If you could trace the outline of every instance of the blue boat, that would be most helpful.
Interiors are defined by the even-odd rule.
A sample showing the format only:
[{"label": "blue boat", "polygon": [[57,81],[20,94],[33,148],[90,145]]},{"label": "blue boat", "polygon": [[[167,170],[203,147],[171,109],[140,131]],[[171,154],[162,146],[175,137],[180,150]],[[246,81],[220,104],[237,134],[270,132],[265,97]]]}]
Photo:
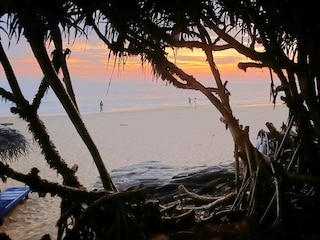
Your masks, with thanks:
[{"label": "blue boat", "polygon": [[13,188],[8,188],[1,192],[0,193],[0,225],[2,225],[3,219],[5,215],[9,212],[18,204],[23,200],[27,198],[30,191],[30,187],[11,187]]}]

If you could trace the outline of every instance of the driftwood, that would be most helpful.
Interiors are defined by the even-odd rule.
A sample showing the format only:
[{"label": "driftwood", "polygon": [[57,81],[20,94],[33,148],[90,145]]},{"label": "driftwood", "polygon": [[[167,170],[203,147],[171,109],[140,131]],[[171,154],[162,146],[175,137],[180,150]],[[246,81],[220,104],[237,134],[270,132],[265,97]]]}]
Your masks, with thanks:
[{"label": "driftwood", "polygon": [[[57,195],[66,200],[70,205],[57,223],[63,229],[67,229],[65,239],[79,239],[89,233],[83,233],[81,229],[88,229],[96,234],[100,232],[107,231],[110,237],[122,231],[124,235],[120,235],[127,240],[129,235],[134,239],[156,239],[151,237],[160,232],[168,238],[178,233],[186,237],[185,239],[192,239],[203,230],[204,224],[214,229],[223,224],[227,224],[224,228],[210,233],[217,237],[223,232],[226,236],[241,229],[242,234],[257,234],[257,232],[252,233],[250,229],[248,219],[256,219],[256,222],[267,229],[278,229],[284,214],[282,208],[283,196],[280,191],[284,186],[280,179],[289,179],[294,180],[291,184],[303,182],[309,184],[319,184],[319,176],[308,175],[295,171],[286,171],[286,169],[297,169],[296,154],[295,148],[285,149],[290,145],[282,144],[285,138],[294,138],[291,125],[286,132],[275,132],[280,138],[271,138],[266,141],[278,141],[274,146],[279,146],[269,153],[273,158],[267,162],[268,156],[256,154],[252,156],[260,159],[254,173],[246,177],[246,171],[241,172],[240,177],[242,184],[238,189],[235,183],[235,176],[233,181],[227,181],[231,184],[229,188],[224,188],[215,194],[199,194],[189,190],[182,184],[177,185],[176,194],[169,203],[161,204],[151,196],[142,188],[133,188],[129,191],[114,192],[110,191],[100,191],[88,192],[84,189],[75,188],[47,182],[39,177],[37,169],[33,169],[29,174],[22,174],[13,170],[7,165],[0,162],[0,170],[4,176],[12,178],[27,184],[35,191],[43,196],[46,194]],[[293,199],[299,202],[299,196],[307,189],[303,188],[296,193]],[[265,195],[257,195],[257,188],[265,187]],[[63,226],[70,218],[75,222],[72,226]],[[100,224],[97,216],[105,218],[106,223]],[[224,174],[220,173],[215,176],[224,180]],[[286,190],[293,194],[291,187],[286,186]],[[227,226],[234,226],[226,232]],[[218,186],[222,184],[218,181],[214,181]],[[312,193],[312,187],[307,190]],[[271,136],[267,132],[266,137]],[[282,163],[286,168],[282,168]]]},{"label": "driftwood", "polygon": [[[242,173],[243,178],[241,187],[239,189],[233,188],[229,191],[219,196],[200,195],[190,191],[183,185],[178,186],[178,194],[173,201],[162,207],[161,212],[162,220],[168,223],[174,223],[176,228],[180,221],[188,224],[195,230],[204,223],[209,224],[213,230],[216,223],[222,224],[235,224],[235,228],[231,231],[237,231],[236,228],[241,229],[246,232],[248,238],[252,233],[255,237],[260,236],[257,230],[261,227],[268,231],[269,237],[277,238],[280,236],[276,232],[281,230],[284,235],[293,236],[292,229],[283,229],[280,223],[286,218],[290,218],[292,214],[284,213],[288,206],[283,206],[283,201],[286,201],[282,191],[286,192],[290,191],[292,201],[297,201],[304,194],[300,191],[310,192],[306,194],[311,194],[312,188],[305,187],[297,192],[298,195],[294,196],[291,188],[283,184],[283,179],[290,179],[300,183],[315,184],[319,184],[319,177],[315,176],[297,173],[289,172],[282,168],[282,163],[285,166],[288,161],[293,165],[296,165],[290,157],[295,158],[295,145],[284,144],[287,138],[293,143],[292,139],[296,137],[295,133],[292,129],[293,125],[291,120],[285,131],[278,131],[274,127],[270,128],[272,132],[268,132],[264,135],[269,143],[277,147],[265,155],[255,154],[256,159],[260,159],[257,165],[255,172],[248,177],[245,177],[246,173]],[[258,194],[257,188],[265,188],[265,194]],[[256,230],[252,231],[252,218],[260,225],[253,225]],[[214,236],[221,236],[216,231]],[[269,127],[274,125],[267,122]],[[295,234],[300,230],[294,229]],[[196,232],[189,233],[190,237]],[[290,222],[293,220],[287,219],[285,220]],[[286,154],[289,152],[293,153],[290,155]],[[218,231],[222,232],[226,229]],[[197,239],[191,237],[189,239]]]},{"label": "driftwood", "polygon": [[188,197],[195,200],[203,202],[211,202],[217,200],[217,197],[206,196],[202,196],[191,192],[186,189],[184,185],[180,185],[178,188],[179,194],[179,196],[186,197]]}]

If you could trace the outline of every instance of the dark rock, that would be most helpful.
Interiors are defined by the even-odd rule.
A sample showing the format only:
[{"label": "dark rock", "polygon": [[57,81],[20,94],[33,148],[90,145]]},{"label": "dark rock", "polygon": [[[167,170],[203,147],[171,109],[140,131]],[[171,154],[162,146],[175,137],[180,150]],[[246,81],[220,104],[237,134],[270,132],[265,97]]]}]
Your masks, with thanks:
[{"label": "dark rock", "polygon": [[[151,198],[158,199],[162,203],[172,201],[177,192],[179,185],[184,185],[188,190],[198,194],[206,194],[210,195],[223,192],[227,189],[233,188],[235,187],[234,178],[234,169],[233,164],[214,166],[209,167],[205,166],[191,167],[193,168],[170,166],[154,161],[145,162],[136,164],[117,169],[115,169],[111,172],[111,176],[119,190],[123,191],[133,187],[144,188]],[[97,183],[96,187],[102,184],[101,183]]]}]

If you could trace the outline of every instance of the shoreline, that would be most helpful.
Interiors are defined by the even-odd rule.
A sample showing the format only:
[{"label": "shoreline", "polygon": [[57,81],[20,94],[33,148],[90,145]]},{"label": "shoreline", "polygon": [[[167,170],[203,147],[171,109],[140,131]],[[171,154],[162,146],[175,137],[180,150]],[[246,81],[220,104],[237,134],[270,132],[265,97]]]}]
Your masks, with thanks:
[{"label": "shoreline", "polygon": [[[160,107],[140,108],[132,108],[116,109],[108,111],[98,112],[100,111],[84,112],[80,114],[83,116],[88,115],[103,114],[107,114],[128,113],[134,113],[141,112],[156,111],[177,110],[181,109],[200,108],[208,108],[208,109],[212,108],[216,110],[214,106],[209,103],[210,104],[200,104],[195,107],[194,106],[186,105],[169,105]],[[237,109],[246,108],[257,108],[272,107],[272,109],[275,105],[275,108],[281,107],[285,107],[283,103],[277,103],[274,105],[273,103],[253,104],[245,104],[233,105],[233,107],[231,102],[231,106],[233,111]],[[67,116],[67,113],[63,112],[65,113],[51,113],[39,114],[40,118],[45,117],[52,117]],[[14,118],[18,116],[16,115],[10,114],[10,116],[8,115],[0,116],[0,124],[2,118]]]},{"label": "shoreline", "polygon": [[[183,107],[179,106],[174,107],[151,109],[114,112],[107,112],[87,114],[83,114],[82,118],[89,132],[97,146],[102,151],[103,159],[108,159],[112,155],[113,157],[109,162],[116,158],[115,150],[114,146],[116,145],[117,154],[122,152],[121,145],[126,146],[132,146],[132,149],[124,149],[127,151],[132,150],[134,154],[132,157],[146,156],[138,161],[139,162],[155,160],[160,161],[159,159],[153,159],[153,155],[162,155],[172,148],[168,142],[178,146],[185,144],[189,150],[198,146],[200,151],[201,146],[207,145],[205,151],[209,151],[209,144],[217,153],[216,146],[218,149],[221,144],[226,145],[231,144],[232,147],[219,149],[220,153],[224,150],[223,154],[218,154],[216,161],[220,162],[233,161],[233,141],[229,132],[220,121],[221,114],[212,106],[197,106],[196,108],[188,106]],[[282,123],[287,121],[287,106],[277,105],[274,109],[273,105],[258,106],[260,107],[253,106],[247,107],[243,106],[233,108],[233,113],[243,126],[250,126],[250,139],[254,143],[259,129],[266,129],[265,122],[273,122],[274,126],[279,129]],[[52,140],[57,146],[58,152],[61,145],[62,152],[66,152],[65,145],[72,143],[71,146],[77,148],[83,144],[75,129],[67,115],[60,115],[40,116],[46,127]],[[0,123],[12,123],[11,128],[16,129],[26,136],[26,138],[32,142],[32,148],[39,148],[33,141],[30,133],[27,129],[27,123],[15,116],[11,117],[0,117]],[[144,149],[151,153],[148,155],[134,150],[140,148],[146,148],[147,145],[150,149]],[[124,165],[107,165],[108,169],[118,168]],[[148,150],[157,148],[157,152],[153,154]],[[207,156],[202,155],[201,163],[204,163]],[[162,158],[166,163],[170,163],[170,159],[166,160]],[[90,158],[90,154],[85,154],[86,158]],[[137,162],[137,161],[129,161],[128,164]],[[161,149],[160,145],[168,146]],[[194,151],[195,156],[200,152]],[[225,153],[230,156],[224,158]],[[102,143],[111,145],[108,147]],[[142,141],[147,138],[149,141]],[[171,139],[176,137],[176,141]],[[180,147],[180,152],[184,149]],[[68,158],[71,154],[67,153]],[[76,161],[69,164],[73,165]],[[221,138],[220,142],[217,138]],[[129,140],[132,138],[133,142]],[[150,135],[153,134],[154,138]]]},{"label": "shoreline", "polygon": [[[190,107],[156,110],[88,114],[84,114],[82,118],[100,153],[105,162],[106,167],[110,172],[115,169],[120,169],[127,166],[130,174],[130,166],[152,160],[171,167],[179,167],[195,168],[199,166],[207,167],[233,162],[233,139],[220,121],[221,114],[212,106],[197,106],[197,108]],[[39,198],[36,193],[32,193],[25,203],[21,204],[5,218],[4,225],[0,227],[0,231],[6,231],[12,239],[38,239],[46,232],[52,234],[56,232],[55,224],[59,215],[59,199],[48,196],[44,198]],[[70,167],[76,163],[79,167],[77,174],[80,182],[89,190],[95,189],[99,174],[89,152],[66,115],[58,116],[40,116],[46,127],[52,141],[64,160]],[[56,171],[50,169],[41,152],[27,128],[27,123],[16,117],[0,117],[0,122],[13,122],[12,128],[18,130],[28,139],[31,146],[29,154],[11,162],[11,167],[18,171],[27,174],[32,167],[37,167],[40,171],[39,175],[43,178],[56,182],[61,182],[61,177],[56,175]],[[287,116],[286,107],[282,106],[274,108],[270,107],[249,107],[233,108],[234,114],[244,126],[250,125],[250,138],[254,141],[259,130],[265,127],[265,122],[270,121],[274,123],[275,127],[279,128]],[[9,179],[6,183],[0,183],[0,189],[13,186],[20,186],[22,184]],[[139,172],[140,177],[147,177],[143,172]],[[158,169],[160,173],[166,169]]]}]

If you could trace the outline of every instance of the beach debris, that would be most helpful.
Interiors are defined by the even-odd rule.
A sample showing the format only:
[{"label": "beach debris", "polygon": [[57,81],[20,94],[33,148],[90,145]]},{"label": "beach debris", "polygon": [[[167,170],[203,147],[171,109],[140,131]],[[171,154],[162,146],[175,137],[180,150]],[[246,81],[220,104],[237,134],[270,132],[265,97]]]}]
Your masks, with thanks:
[{"label": "beach debris", "polygon": [[[121,239],[209,239],[204,237],[210,236],[210,239],[246,239],[251,236],[258,236],[259,232],[254,230],[259,228],[254,224],[258,222],[260,227],[277,228],[283,214],[279,206],[279,188],[285,186],[279,184],[279,176],[276,171],[282,163],[289,163],[286,168],[293,169],[296,164],[293,159],[289,161],[290,155],[280,155],[280,153],[289,151],[294,154],[294,148],[283,144],[286,138],[290,138],[291,129],[293,124],[289,124],[286,132],[277,134],[281,131],[271,133],[266,131],[270,143],[274,141],[276,147],[270,156],[263,155],[263,157],[271,157],[272,161],[267,162],[262,159],[258,164],[253,175],[246,178],[246,171],[240,171],[240,175],[236,176],[234,163],[216,166],[187,169],[171,169],[171,173],[164,177],[164,172],[170,172],[170,168],[153,161],[142,163],[136,166],[128,166],[112,172],[116,185],[120,192],[104,191],[102,186],[100,190],[89,192],[74,188],[68,188],[56,185],[50,185],[55,193],[68,194],[64,203],[67,210],[58,222],[59,228],[64,229],[66,235],[65,239],[83,239],[93,233],[103,236],[117,236]],[[292,209],[297,212],[303,203],[299,198],[303,189],[296,193],[289,187],[286,192],[293,200]],[[37,169],[33,169],[27,179],[43,184],[47,184],[39,178]],[[262,186],[266,189],[263,195],[253,196],[257,188]],[[242,182],[241,188],[237,188],[236,177]],[[68,224],[69,220],[75,221],[73,225]],[[273,137],[278,135],[283,137],[278,139]],[[41,193],[40,185],[36,191]],[[255,217],[259,221],[251,222]],[[76,170],[76,164],[72,169]],[[127,188],[130,184],[131,188]]]},{"label": "beach debris", "polygon": [[268,146],[269,146],[268,143],[268,139],[267,132],[261,129],[258,133],[256,143],[256,147],[260,153],[261,152],[263,154],[267,155],[268,153],[268,149],[269,151]]},{"label": "beach debris", "polygon": [[5,191],[0,192],[0,224],[1,226],[3,222],[3,218],[14,208],[25,199],[28,198],[28,195],[30,191],[30,187],[12,187],[4,190]]}]

